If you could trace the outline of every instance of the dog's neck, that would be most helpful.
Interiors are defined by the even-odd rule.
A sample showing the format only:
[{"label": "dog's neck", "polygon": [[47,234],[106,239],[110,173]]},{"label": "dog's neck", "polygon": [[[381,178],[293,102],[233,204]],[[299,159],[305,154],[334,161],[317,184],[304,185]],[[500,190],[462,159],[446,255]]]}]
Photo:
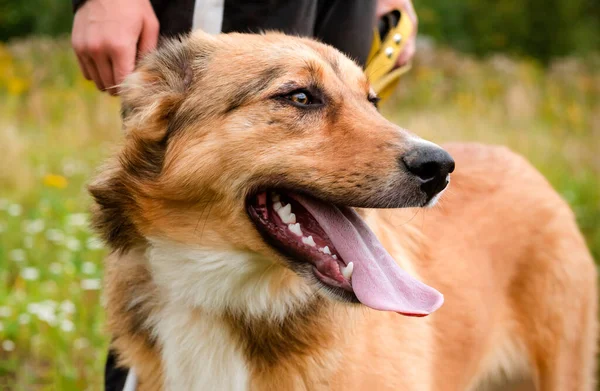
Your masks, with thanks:
[{"label": "dog's neck", "polygon": [[[152,239],[146,254],[154,281],[165,300],[161,311],[151,323],[162,348],[162,358],[165,374],[166,389],[245,389],[263,374],[278,370],[282,363],[289,363],[306,353],[315,354],[333,342],[333,330],[328,327],[330,323],[329,311],[330,303],[319,297],[295,274],[254,254],[229,251],[211,251]],[[298,362],[284,367],[300,370],[304,364]]]},{"label": "dog's neck", "polygon": [[151,240],[147,252],[153,280],[166,296],[171,304],[189,308],[196,308],[219,317],[226,312],[242,313],[250,317],[271,317],[276,320],[280,320],[287,316],[289,312],[302,305],[311,297],[312,291],[295,273],[256,254],[247,252],[208,249],[159,240]]}]

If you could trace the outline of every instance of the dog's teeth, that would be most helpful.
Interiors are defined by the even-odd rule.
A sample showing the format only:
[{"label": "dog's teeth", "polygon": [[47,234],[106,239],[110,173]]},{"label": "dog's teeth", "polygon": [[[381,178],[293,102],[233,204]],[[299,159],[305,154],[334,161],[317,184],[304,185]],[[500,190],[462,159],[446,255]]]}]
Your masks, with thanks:
[{"label": "dog's teeth", "polygon": [[292,224],[296,223],[296,215],[293,213],[291,213],[287,216],[281,216],[283,222],[287,224]]},{"label": "dog's teeth", "polygon": [[316,242],[315,244],[313,237],[311,236],[307,236],[309,237],[304,237],[302,238],[302,242],[306,245],[313,246],[311,247],[316,247]]},{"label": "dog's teeth", "polygon": [[348,280],[351,278],[353,271],[353,262],[349,262],[347,266],[341,268],[342,275]]},{"label": "dog's teeth", "polygon": [[282,207],[282,206],[281,202],[278,201],[273,203],[273,208],[275,211],[279,211]]},{"label": "dog's teeth", "polygon": [[280,200],[280,195],[277,193],[271,193],[271,198],[274,203],[281,201]]},{"label": "dog's teeth", "polygon": [[331,252],[328,246],[326,246],[322,248],[319,248],[319,251],[326,254],[331,255]]},{"label": "dog's teeth", "polygon": [[337,256],[338,255],[332,255],[332,258],[336,260],[338,259]]},{"label": "dog's teeth", "polygon": [[281,208],[281,213],[287,215],[289,215],[291,212],[291,204],[288,203],[288,204]]},{"label": "dog's teeth", "polygon": [[287,222],[285,221],[288,220],[289,216],[291,213],[291,204],[287,204],[276,211],[283,222]]},{"label": "dog's teeth", "polygon": [[302,233],[299,222],[295,224],[289,224],[288,227],[291,232],[298,236],[302,237]]}]

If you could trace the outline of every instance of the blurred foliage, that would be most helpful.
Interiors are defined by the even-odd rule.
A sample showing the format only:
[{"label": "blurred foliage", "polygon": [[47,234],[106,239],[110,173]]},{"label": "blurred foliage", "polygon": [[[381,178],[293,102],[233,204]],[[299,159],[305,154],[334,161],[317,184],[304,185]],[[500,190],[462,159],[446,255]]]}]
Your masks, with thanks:
[{"label": "blurred foliage", "polygon": [[[432,37],[436,40],[460,50],[481,55],[501,51],[533,57],[544,63],[555,57],[600,50],[600,1],[596,0],[462,0],[458,1],[438,0],[413,0],[420,18],[420,34]],[[72,23],[71,0],[0,0],[0,41],[6,41],[11,38],[32,35],[55,35],[69,33]]]},{"label": "blurred foliage", "polygon": [[11,38],[32,35],[55,35],[64,34],[70,32],[72,21],[72,9],[71,0],[0,0],[0,41],[6,41]]},{"label": "blurred foliage", "polygon": [[0,390],[100,390],[108,340],[104,327],[104,312],[101,306],[101,292],[102,260],[105,254],[103,246],[90,232],[87,213],[89,204],[84,185],[92,175],[93,167],[106,155],[107,145],[117,139],[120,132],[117,100],[99,94],[93,85],[82,78],[67,40],[37,39],[12,42],[9,46],[0,43],[0,179]]},{"label": "blurred foliage", "polygon": [[531,56],[546,64],[551,58],[574,54],[580,54],[600,50],[600,0],[466,0],[458,1],[436,0],[414,0],[420,20],[420,32],[433,37],[436,41],[448,44],[460,50],[482,55],[494,52],[504,51],[514,54]]}]

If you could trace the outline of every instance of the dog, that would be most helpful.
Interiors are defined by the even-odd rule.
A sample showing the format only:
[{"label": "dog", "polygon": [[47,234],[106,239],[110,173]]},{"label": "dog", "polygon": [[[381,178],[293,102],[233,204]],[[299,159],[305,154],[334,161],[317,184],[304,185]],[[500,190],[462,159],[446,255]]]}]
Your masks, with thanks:
[{"label": "dog", "polygon": [[[440,148],[387,121],[377,110],[377,97],[359,66],[335,49],[313,40],[274,33],[258,35],[234,34],[212,36],[199,32],[166,43],[145,58],[122,86],[122,113],[125,138],[122,148],[89,185],[94,200],[93,225],[112,250],[106,260],[105,291],[108,328],[121,365],[135,371],[138,390],[382,390],[439,391],[526,387],[547,391],[593,390],[597,324],[595,266],[568,206],[534,168],[507,148],[474,144],[453,144]],[[451,182],[438,207],[432,207]]]}]

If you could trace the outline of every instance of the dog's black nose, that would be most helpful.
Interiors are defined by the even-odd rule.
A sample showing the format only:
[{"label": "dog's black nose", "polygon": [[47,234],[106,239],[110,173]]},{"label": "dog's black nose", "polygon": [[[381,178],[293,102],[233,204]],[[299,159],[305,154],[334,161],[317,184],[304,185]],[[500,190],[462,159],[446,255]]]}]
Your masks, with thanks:
[{"label": "dog's black nose", "polygon": [[454,171],[455,163],[450,154],[443,149],[434,145],[417,146],[402,156],[402,162],[408,171],[417,177],[421,182],[421,189],[431,198],[444,189],[448,183],[448,174]]}]

